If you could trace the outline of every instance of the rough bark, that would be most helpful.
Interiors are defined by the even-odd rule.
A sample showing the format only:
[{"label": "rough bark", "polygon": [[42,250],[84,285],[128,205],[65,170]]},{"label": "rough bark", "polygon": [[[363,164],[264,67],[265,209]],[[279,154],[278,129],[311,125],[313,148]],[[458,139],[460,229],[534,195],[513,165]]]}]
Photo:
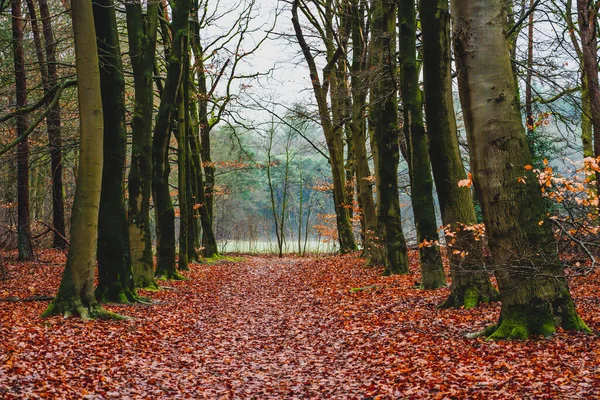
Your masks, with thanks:
[{"label": "rough bark", "polygon": [[132,134],[131,162],[128,179],[128,218],[130,241],[130,253],[135,287],[157,289],[158,286],[154,278],[154,262],[152,250],[152,241],[150,221],[150,201],[152,185],[152,141],[153,89],[153,69],[156,50],[156,42],[158,18],[158,4],[154,2],[149,3],[145,19],[142,13],[141,0],[125,3],[127,19],[128,37],[134,84],[135,105],[131,122]]},{"label": "rough bark", "polygon": [[439,201],[442,220],[449,234],[446,237],[447,254],[449,261],[452,280],[451,292],[443,307],[461,307],[470,308],[491,300],[496,294],[485,268],[481,242],[476,240],[472,232],[464,230],[465,226],[477,224],[474,206],[469,188],[458,186],[458,182],[467,178],[460,153],[452,94],[450,17],[447,0],[420,0],[419,9],[422,27],[425,107],[429,144],[429,153]]},{"label": "rough bark", "polygon": [[[53,247],[62,249],[66,248],[67,244],[65,240],[66,234],[63,189],[62,139],[61,134],[61,110],[60,103],[56,101],[46,118],[47,132],[49,140],[51,163],[53,218]],[[45,50],[47,65],[48,87],[55,87],[58,83],[58,75],[56,59],[56,46],[57,42],[54,36],[47,0],[38,0],[42,25],[42,30],[44,38]]]},{"label": "rough bark", "polygon": [[130,253],[128,225],[125,206],[123,180],[125,168],[127,135],[125,124],[125,85],[117,25],[114,0],[93,0],[93,8],[99,60],[104,130],[103,141],[103,166],[98,228],[98,284],[95,297],[101,302],[128,303],[139,299],[135,291]]},{"label": "rough bark", "polygon": [[97,46],[92,6],[92,2],[76,1],[71,6],[76,58],[76,67],[78,78],[78,95],[80,126],[80,140],[79,163],[71,223],[71,241],[63,276],[56,296],[42,315],[44,317],[60,314],[67,316],[76,314],[85,319],[101,316],[119,317],[99,307],[94,294],[94,276],[96,260],[98,217],[102,176],[103,152],[103,119]]},{"label": "rough bark", "polygon": [[157,263],[155,276],[165,279],[180,279],[184,278],[176,271],[176,260],[174,214],[174,210],[169,187],[170,166],[168,161],[169,145],[171,134],[171,124],[177,116],[178,105],[177,98],[181,87],[188,36],[188,22],[190,7],[190,2],[186,0],[181,0],[173,3],[171,29],[173,39],[168,61],[167,75],[161,98],[154,131],[152,152],[153,164],[153,195],[157,219]]},{"label": "rough bark", "polygon": [[397,104],[397,84],[395,74],[396,65],[395,58],[396,47],[395,42],[396,4],[395,0],[375,0],[372,6],[372,34],[371,65],[372,73],[370,113],[370,124],[373,131],[373,141],[377,147],[375,166],[376,170],[378,231],[382,234],[385,257],[385,275],[409,273],[409,268],[407,248],[402,230],[397,177],[400,151],[398,142],[399,134]]},{"label": "rough bark", "polygon": [[[454,20],[453,33],[458,70],[459,88],[471,158],[471,168],[476,193],[481,203],[486,232],[495,265],[495,275],[499,285],[502,308],[498,323],[483,333],[492,339],[523,339],[533,335],[551,335],[557,325],[566,329],[590,331],[576,312],[556,249],[550,224],[545,214],[545,207],[537,179],[531,171],[526,172],[524,167],[532,162],[521,117],[509,52],[509,44],[505,33],[506,15],[501,0],[451,0]],[[524,176],[526,184],[516,179]]]},{"label": "rough bark", "polygon": [[404,119],[404,132],[407,143],[407,150],[411,187],[411,198],[419,248],[419,256],[422,278],[421,285],[422,289],[436,289],[446,285],[439,245],[439,238],[433,196],[433,186],[428,149],[428,140],[426,136],[423,118],[423,109],[422,94],[418,84],[419,72],[416,56],[416,13],[414,0],[399,0],[398,3],[400,79],[402,104]]},{"label": "rough bark", "polygon": [[[18,260],[33,260],[34,256],[33,248],[31,239],[29,201],[29,148],[28,139],[25,138],[19,142],[17,149],[17,233]],[[23,41],[23,22],[21,11],[21,0],[11,0],[12,16],[11,22],[12,28],[13,50],[16,97],[16,104],[17,108],[21,108],[25,106],[27,101],[27,87],[24,56]],[[22,136],[27,130],[27,118],[25,114],[18,114],[16,118],[16,127],[17,137]]]}]

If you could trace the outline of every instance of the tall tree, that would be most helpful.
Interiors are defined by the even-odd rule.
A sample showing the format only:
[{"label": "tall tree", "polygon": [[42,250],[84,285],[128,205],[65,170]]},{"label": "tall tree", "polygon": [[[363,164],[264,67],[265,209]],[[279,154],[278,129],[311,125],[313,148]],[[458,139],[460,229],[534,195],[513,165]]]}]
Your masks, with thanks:
[{"label": "tall tree", "polygon": [[[31,239],[29,201],[29,145],[27,137],[26,137],[18,143],[17,152],[17,222],[18,256],[19,260],[33,260],[34,256],[33,248]],[[12,27],[13,50],[14,58],[14,67],[17,107],[18,109],[24,107],[27,101],[27,85],[24,56],[23,41],[23,29],[24,23],[21,10],[22,5],[21,0],[11,0],[12,17],[11,21]],[[16,116],[16,131],[18,137],[22,136],[27,130],[27,118],[25,114],[21,113]]]},{"label": "tall tree", "polygon": [[102,178],[103,152],[103,120],[99,65],[92,2],[74,1],[71,7],[76,57],[76,67],[78,78],[78,96],[80,127],[80,140],[79,163],[75,196],[72,209],[71,230],[71,241],[63,276],[56,296],[42,315],[44,317],[59,314],[67,316],[76,314],[85,319],[101,316],[117,316],[99,307],[94,294],[94,285],[98,228],[98,215]]},{"label": "tall tree", "polygon": [[395,59],[396,45],[395,35],[396,17],[396,0],[374,0],[371,9],[372,15],[371,68],[373,69],[369,112],[370,126],[373,131],[373,141],[376,145],[375,160],[377,191],[377,210],[379,231],[383,236],[385,256],[385,274],[409,273],[408,252],[402,229],[397,177],[400,152],[399,147],[399,133],[397,103],[396,63]]},{"label": "tall tree", "polygon": [[195,204],[198,204],[198,212],[202,228],[202,254],[205,258],[218,256],[218,249],[213,228],[213,219],[212,210],[213,202],[211,191],[206,197],[205,189],[212,190],[214,179],[207,184],[204,179],[203,170],[208,174],[215,172],[211,169],[210,146],[210,124],[208,120],[208,99],[200,100],[208,94],[205,68],[204,63],[204,52],[200,38],[200,27],[198,11],[199,1],[193,0],[190,25],[190,45],[195,59],[191,82],[196,82],[189,90],[190,96],[190,130],[189,134],[190,156],[193,166],[195,185]]},{"label": "tall tree", "polygon": [[132,150],[131,161],[128,179],[128,210],[130,245],[130,251],[135,287],[157,289],[158,285],[154,279],[154,262],[152,250],[152,240],[150,220],[150,202],[152,186],[152,138],[153,94],[153,72],[158,22],[158,2],[149,2],[145,17],[142,13],[142,7],[141,0],[125,2],[127,21],[128,38],[134,82],[135,105],[131,122],[132,130]]},{"label": "tall tree", "polygon": [[589,91],[589,87],[582,50],[576,34],[577,28],[573,20],[572,13],[572,0],[566,0],[564,7],[564,17],[571,42],[579,60],[580,70],[581,94],[581,137],[583,148],[583,153],[584,157],[593,157],[594,153],[592,117],[592,105]]},{"label": "tall tree", "polygon": [[127,303],[138,299],[135,292],[129,247],[129,236],[124,197],[123,181],[125,168],[127,135],[125,125],[125,86],[114,0],[93,0],[93,8],[99,58],[104,131],[103,140],[103,167],[98,229],[98,285],[95,296],[102,302],[110,302]]},{"label": "tall tree", "polygon": [[595,157],[600,157],[600,83],[598,73],[598,52],[597,47],[598,41],[597,37],[598,33],[598,9],[600,6],[597,2],[586,0],[577,0],[578,21],[581,41],[581,61],[583,62],[584,76],[587,80],[587,94],[591,102],[590,112],[593,129],[593,145]]},{"label": "tall tree", "polygon": [[[61,106],[57,100],[53,105],[46,118],[47,132],[49,140],[51,163],[52,193],[53,227],[53,247],[62,249],[66,248],[67,244],[65,240],[66,234],[64,205],[63,188],[62,140],[61,133]],[[53,87],[57,86],[59,78],[57,68],[57,64],[56,51],[57,41],[54,36],[47,0],[38,0],[43,33],[47,66],[47,84],[44,84],[45,91],[49,91]]]},{"label": "tall tree", "polygon": [[[340,248],[340,252],[345,253],[356,250],[356,246],[348,211],[349,205],[345,188],[344,143],[344,128],[334,118],[344,113],[329,110],[328,94],[331,86],[336,88],[336,71],[339,58],[345,56],[349,35],[350,13],[346,11],[349,3],[345,2],[340,3],[342,21],[340,21],[339,32],[333,32],[332,17],[333,4],[331,0],[327,0],[322,8],[318,7],[319,16],[324,20],[326,25],[322,26],[307,7],[300,7],[300,0],[294,0],[292,7],[292,21],[296,38],[308,66],[314,95],[316,99],[320,121],[329,151],[329,161],[332,172],[333,193],[336,215],[336,223]],[[312,51],[304,36],[298,13],[299,7],[319,33],[321,39],[326,47],[326,64],[322,72],[322,83]],[[345,103],[337,99],[331,104],[332,108]]]},{"label": "tall tree", "polygon": [[165,279],[182,279],[183,277],[177,272],[175,264],[176,257],[175,240],[174,209],[170,193],[169,182],[170,169],[168,157],[172,123],[177,117],[178,104],[177,100],[181,85],[184,67],[185,53],[187,48],[188,34],[188,21],[190,10],[190,0],[178,0],[172,2],[172,14],[171,31],[173,39],[168,61],[167,76],[162,93],[154,131],[152,152],[153,166],[153,195],[157,218],[157,263],[155,276]]},{"label": "tall tree", "polygon": [[352,138],[355,160],[357,194],[363,217],[364,254],[370,264],[385,264],[385,258],[381,249],[381,243],[377,240],[379,236],[376,210],[373,196],[371,176],[366,145],[367,136],[366,117],[366,102],[368,90],[368,52],[367,39],[368,32],[365,20],[365,2],[361,0],[352,0],[351,5],[352,25],[352,49],[351,82],[352,104],[350,129],[352,130]]},{"label": "tall tree", "polygon": [[550,223],[545,214],[545,208],[537,178],[531,171],[526,172],[524,167],[532,162],[522,121],[506,31],[506,15],[503,0],[452,0],[451,4],[454,18],[453,30],[460,94],[471,158],[471,168],[476,193],[481,203],[490,248],[495,264],[495,275],[499,285],[502,308],[498,323],[481,333],[493,339],[523,339],[533,335],[551,335],[557,325],[566,329],[590,331],[576,312],[556,249]]},{"label": "tall tree", "polygon": [[428,149],[428,140],[426,136],[424,127],[422,93],[418,85],[419,69],[416,56],[416,13],[414,0],[398,0],[400,79],[402,104],[404,119],[404,132],[407,143],[407,150],[411,188],[411,199],[416,228],[422,277],[421,287],[425,289],[435,289],[446,285],[439,245],[439,238],[433,196],[433,186]]},{"label": "tall tree", "polygon": [[456,119],[454,111],[452,91],[450,17],[447,0],[420,0],[419,8],[422,30],[425,106],[430,158],[440,206],[442,220],[448,234],[446,240],[452,283],[450,296],[442,306],[471,308],[482,302],[487,302],[496,295],[485,268],[481,242],[477,240],[472,231],[466,230],[469,226],[477,223],[473,201],[469,188],[459,187],[458,182],[467,179],[459,148]]}]

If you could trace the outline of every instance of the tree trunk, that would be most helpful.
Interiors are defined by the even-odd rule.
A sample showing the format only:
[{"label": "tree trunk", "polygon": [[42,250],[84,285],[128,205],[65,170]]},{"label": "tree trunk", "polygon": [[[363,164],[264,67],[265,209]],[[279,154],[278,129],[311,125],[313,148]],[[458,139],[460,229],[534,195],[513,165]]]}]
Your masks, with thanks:
[{"label": "tree trunk", "polygon": [[395,74],[396,65],[395,58],[395,40],[396,4],[395,0],[375,0],[372,7],[372,36],[371,65],[374,75],[371,90],[370,119],[373,132],[373,138],[377,148],[375,165],[377,178],[377,189],[378,197],[377,208],[379,232],[383,234],[384,239],[385,263],[384,275],[410,273],[409,266],[407,248],[403,233],[397,179],[399,156],[399,133],[397,109],[397,86]]},{"label": "tree trunk", "polygon": [[591,120],[593,128],[593,145],[595,157],[600,157],[600,90],[598,73],[597,34],[597,21],[598,6],[595,2],[591,2],[587,0],[577,0],[578,21],[581,40],[581,51],[583,64],[587,81],[587,94],[591,102]]},{"label": "tree trunk", "polygon": [[[336,89],[336,65],[339,57],[345,52],[349,34],[347,30],[349,25],[347,20],[349,15],[342,11],[344,22],[340,23],[339,42],[338,47],[334,48],[332,42],[326,41],[328,61],[323,70],[323,81],[322,85],[311,49],[305,39],[298,16],[299,1],[295,0],[292,7],[292,21],[296,37],[308,66],[314,94],[316,99],[321,123],[329,153],[329,161],[332,172],[333,194],[336,216],[336,224],[338,232],[338,239],[341,253],[346,253],[357,249],[348,212],[348,206],[345,187],[345,177],[343,143],[343,128],[338,124],[332,123],[341,115],[336,112],[333,116],[329,109],[328,99],[329,85]],[[329,9],[333,6],[329,3],[325,6]],[[335,102],[340,100],[334,96]]]},{"label": "tree trunk", "polygon": [[351,73],[352,107],[352,121],[350,125],[355,157],[356,181],[357,193],[363,216],[364,255],[368,264],[374,265],[385,264],[385,258],[381,248],[382,244],[377,238],[379,238],[376,212],[372,188],[371,174],[369,166],[366,145],[367,138],[365,113],[366,109],[366,98],[368,89],[367,74],[368,61],[364,22],[364,4],[359,4],[359,0],[352,0],[352,39],[353,51]]},{"label": "tree trunk", "polygon": [[[17,228],[18,260],[34,260],[34,254],[31,238],[29,204],[29,148],[28,139],[25,138],[19,142],[17,149],[17,214],[18,226]],[[12,31],[16,96],[16,105],[18,109],[25,106],[27,99],[26,76],[24,60],[23,39],[23,21],[21,11],[21,0],[12,0],[11,4],[12,10]],[[17,137],[23,136],[27,129],[27,118],[25,114],[19,114],[16,118],[16,127]]]},{"label": "tree trunk", "polygon": [[119,317],[101,308],[97,302],[94,293],[94,282],[98,229],[98,214],[102,177],[103,153],[103,119],[98,56],[92,6],[92,2],[76,1],[71,6],[76,58],[76,69],[78,77],[78,97],[80,124],[80,141],[79,164],[74,202],[72,210],[71,231],[71,241],[62,280],[56,296],[42,315],[46,317],[58,314],[69,316],[75,313],[85,319],[101,316]]},{"label": "tree trunk", "polygon": [[421,288],[426,289],[436,289],[446,285],[442,261],[439,246],[439,238],[433,196],[433,182],[428,151],[428,140],[425,134],[422,95],[418,83],[419,70],[416,57],[416,14],[414,0],[398,0],[398,6],[399,35],[400,49],[399,54],[401,74],[400,78],[402,103],[404,116],[404,131],[408,146],[409,167],[411,187],[411,197],[419,247],[419,255],[422,277]]},{"label": "tree trunk", "polygon": [[[62,141],[61,134],[61,110],[60,103],[56,102],[46,118],[47,131],[49,140],[51,163],[52,193],[53,215],[53,247],[63,249],[68,246],[65,240],[66,234],[63,189]],[[48,87],[54,87],[58,82],[57,62],[56,57],[56,46],[57,42],[54,37],[47,0],[39,0],[39,6],[45,45],[45,50],[47,65]]]},{"label": "tree trunk", "polygon": [[152,141],[153,89],[153,67],[155,58],[158,15],[158,4],[154,2],[149,3],[144,23],[141,1],[125,2],[127,20],[130,55],[133,71],[135,98],[135,106],[131,123],[132,127],[132,149],[131,164],[128,179],[128,218],[132,267],[135,287],[157,290],[158,286],[154,278],[154,262],[152,250],[152,239],[150,221],[150,201],[152,185]]},{"label": "tree trunk", "polygon": [[471,194],[468,188],[458,186],[458,182],[467,178],[461,157],[457,133],[457,127],[453,104],[450,43],[450,17],[447,0],[420,0],[419,11],[422,24],[425,106],[429,143],[430,158],[440,206],[442,221],[447,230],[446,245],[452,280],[451,292],[443,307],[475,307],[481,302],[489,302],[496,294],[485,269],[481,242],[476,240],[475,235],[463,228],[477,223],[476,216]]},{"label": "tree trunk", "polygon": [[134,286],[133,275],[130,254],[128,226],[124,198],[123,180],[125,168],[127,135],[125,125],[125,86],[117,26],[114,0],[93,0],[93,8],[99,59],[104,131],[103,160],[102,180],[98,228],[98,286],[96,290],[96,297],[101,302],[129,303],[138,299]]},{"label": "tree trunk", "polygon": [[[532,335],[549,335],[555,332],[556,324],[566,329],[590,331],[576,313],[556,248],[537,178],[531,171],[525,171],[524,167],[532,162],[521,117],[509,52],[509,44],[505,34],[506,14],[501,0],[452,0],[455,53],[457,61],[460,94],[471,157],[471,168],[476,193],[481,203],[489,244],[495,263],[495,274],[499,285],[502,308],[498,323],[483,332],[493,339],[524,339]],[[525,185],[519,178],[524,176],[526,180]]]},{"label": "tree trunk", "polygon": [[163,279],[184,279],[176,270],[175,232],[173,203],[170,195],[169,182],[170,169],[168,158],[172,122],[177,116],[178,105],[177,100],[181,87],[188,36],[188,22],[190,6],[190,1],[184,0],[173,4],[171,29],[173,38],[168,64],[167,75],[155,124],[152,153],[153,159],[153,190],[157,219],[157,265],[155,275]]},{"label": "tree trunk", "polygon": [[187,126],[188,119],[187,117],[188,111],[185,98],[188,93],[186,88],[189,75],[187,56],[184,56],[184,70],[182,78],[182,87],[179,94],[179,101],[177,131],[178,192],[179,212],[179,247],[178,270],[189,270],[188,253],[188,225],[189,221],[188,216],[188,203],[187,168],[187,135],[188,137]]},{"label": "tree trunk", "polygon": [[[190,138],[191,157],[195,172],[196,188],[196,197],[202,230],[202,256],[207,257],[215,257],[219,255],[216,239],[214,233],[212,210],[213,204],[213,198],[214,171],[210,157],[210,140],[207,101],[207,90],[205,69],[203,61],[203,51],[200,41],[200,35],[198,19],[198,1],[194,0],[194,6],[192,12],[192,18],[190,23],[191,47],[196,61],[194,70],[198,84],[194,86],[195,90],[193,100],[190,100],[192,117],[191,119],[192,131]],[[211,175],[209,184],[204,181],[203,170]]]}]

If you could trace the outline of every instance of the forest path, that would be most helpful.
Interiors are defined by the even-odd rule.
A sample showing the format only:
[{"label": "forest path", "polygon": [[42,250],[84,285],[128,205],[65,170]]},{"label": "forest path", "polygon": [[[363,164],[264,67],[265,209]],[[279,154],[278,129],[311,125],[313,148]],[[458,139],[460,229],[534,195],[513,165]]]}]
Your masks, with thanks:
[{"label": "forest path", "polygon": [[[239,394],[256,394],[256,386],[260,387],[263,395],[283,394],[302,397],[323,393],[356,393],[361,385],[352,372],[360,361],[356,347],[345,333],[344,322],[335,308],[329,308],[320,295],[328,279],[326,269],[318,267],[327,259],[310,262],[300,258],[250,257],[235,267],[234,274],[214,292],[214,302],[198,314],[197,327],[201,333],[197,348],[203,349],[203,368],[206,373],[215,377],[215,382],[206,388],[216,385]],[[314,283],[320,283],[321,287],[315,287]]]},{"label": "forest path", "polygon": [[[61,252],[47,251],[37,262],[21,263],[7,256],[7,277],[0,284],[0,378],[0,399],[50,398],[63,399],[330,399],[413,399],[600,398],[600,339],[578,333],[561,333],[548,340],[499,342],[465,339],[465,333],[478,330],[498,320],[499,304],[484,305],[474,310],[436,310],[449,290],[423,291],[414,287],[419,279],[416,253],[411,253],[413,275],[382,277],[378,268],[366,268],[356,255],[297,257],[246,256],[242,261],[195,265],[185,274],[190,280],[165,282],[167,290],[143,293],[155,301],[149,305],[106,305],[110,310],[132,317],[126,321],[82,321],[77,318],[39,318],[48,301],[16,302],[7,299],[55,295],[66,259]],[[600,331],[600,270],[592,275],[573,279],[572,290],[582,317],[595,332]]]}]

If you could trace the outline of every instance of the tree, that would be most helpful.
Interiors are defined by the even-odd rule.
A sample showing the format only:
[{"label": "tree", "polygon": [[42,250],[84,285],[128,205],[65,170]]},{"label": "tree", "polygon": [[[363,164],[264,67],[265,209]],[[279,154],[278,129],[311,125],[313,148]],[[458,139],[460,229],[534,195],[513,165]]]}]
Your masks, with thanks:
[{"label": "tree", "polygon": [[368,63],[369,59],[367,41],[368,30],[365,21],[365,2],[361,0],[353,0],[351,4],[352,26],[352,53],[351,76],[352,107],[350,128],[352,132],[352,138],[355,160],[357,194],[362,213],[364,224],[364,239],[363,250],[369,264],[385,264],[385,258],[381,249],[382,245],[379,240],[378,225],[375,204],[373,196],[371,176],[366,145],[367,135],[366,116],[366,103],[369,86],[368,81]]},{"label": "tree", "polygon": [[135,105],[131,122],[132,130],[132,153],[128,181],[128,211],[130,246],[130,251],[135,287],[157,289],[158,285],[154,279],[154,262],[152,250],[152,239],[150,221],[150,202],[152,186],[152,141],[153,91],[153,72],[156,44],[158,17],[158,3],[153,1],[148,3],[146,15],[142,16],[142,9],[141,0],[126,2],[127,27],[130,55],[133,73],[135,98]]},{"label": "tree", "polygon": [[385,274],[409,273],[408,252],[402,229],[397,178],[400,151],[399,146],[399,134],[397,104],[397,90],[395,76],[396,63],[394,55],[396,50],[395,39],[396,5],[395,0],[375,0],[372,5],[372,17],[371,66],[373,70],[369,111],[369,124],[373,132],[373,139],[376,149],[374,154],[375,160],[377,191],[377,211],[379,231],[383,236],[385,256]]},{"label": "tree", "polygon": [[[322,71],[322,83],[317,69],[317,65],[311,49],[305,38],[297,12],[301,3],[297,0],[292,3],[292,19],[295,35],[309,69],[313,92],[317,103],[319,117],[329,152],[329,161],[332,172],[333,191],[336,213],[336,223],[341,254],[356,250],[356,246],[348,211],[349,206],[345,187],[344,146],[343,136],[344,132],[343,125],[333,119],[337,115],[343,115],[342,111],[329,110],[328,94],[330,87],[336,88],[336,73],[338,58],[345,56],[349,35],[349,13],[345,11],[348,6],[347,2],[340,4],[342,20],[337,33],[333,31],[332,21],[333,15],[333,5],[331,0],[327,0],[323,7],[318,6],[318,16],[325,22],[321,25],[318,20],[307,7],[301,7],[302,11],[317,31],[326,48],[326,64]],[[346,104],[340,99],[335,99],[331,105],[332,109],[341,104]]]},{"label": "tree", "polygon": [[467,179],[459,148],[456,119],[454,111],[452,92],[450,18],[447,0],[420,0],[419,7],[422,31],[425,107],[430,157],[443,223],[448,234],[446,238],[447,250],[452,280],[451,293],[442,307],[460,307],[471,308],[482,302],[490,301],[496,294],[485,267],[481,241],[477,241],[473,232],[465,229],[477,223],[474,206],[470,190],[466,187],[459,187],[459,182]]},{"label": "tree", "polygon": [[402,104],[404,119],[404,133],[407,144],[407,151],[411,188],[411,199],[419,246],[419,255],[422,277],[421,287],[425,289],[434,289],[442,287],[446,284],[439,246],[439,236],[437,230],[437,223],[433,198],[433,179],[431,173],[427,139],[424,128],[422,95],[418,84],[419,68],[416,57],[416,13],[414,0],[398,0],[400,81]]},{"label": "tree", "polygon": [[[17,234],[18,242],[18,256],[19,260],[33,260],[34,256],[31,238],[30,223],[29,200],[29,146],[27,136],[19,142],[17,149],[17,198],[18,230]],[[16,92],[17,108],[21,108],[25,106],[27,101],[27,89],[23,43],[23,19],[21,13],[21,7],[22,5],[20,0],[12,0],[11,4],[12,14],[12,31],[14,62],[15,84]],[[16,129],[18,137],[22,136],[27,130],[27,116],[22,113],[16,116]]]},{"label": "tree", "polygon": [[178,106],[177,99],[181,87],[188,36],[190,4],[189,0],[179,0],[172,3],[172,14],[171,31],[173,36],[171,49],[168,59],[167,77],[163,88],[152,141],[153,177],[152,183],[154,204],[156,209],[157,235],[157,262],[155,275],[163,279],[182,279],[175,266],[175,241],[174,210],[169,187],[169,181],[170,169],[168,157],[172,121],[176,119]]},{"label": "tree", "polygon": [[[600,157],[600,83],[598,75],[598,50],[597,52],[598,19],[597,15],[599,6],[597,2],[585,0],[577,0],[578,21],[581,41],[581,60],[583,64],[584,73],[582,75],[587,81],[587,92],[582,92],[582,94],[587,94],[590,100],[591,106],[589,110],[593,129],[593,145],[595,157]],[[584,96],[584,106],[589,105]]]},{"label": "tree", "polygon": [[495,275],[499,285],[502,308],[498,323],[480,333],[492,339],[524,339],[532,335],[551,335],[559,325],[565,329],[590,331],[576,312],[556,250],[550,223],[545,214],[544,203],[536,177],[524,168],[532,162],[520,113],[514,74],[511,68],[508,40],[505,33],[506,15],[502,0],[451,0],[454,19],[453,33],[458,74],[459,88],[471,158],[471,168],[476,194],[480,200],[490,248],[495,264]]},{"label": "tree", "polygon": [[101,308],[96,299],[94,293],[94,282],[98,228],[98,211],[100,200],[103,158],[103,119],[100,77],[92,3],[83,1],[74,1],[71,6],[76,58],[76,67],[79,80],[78,89],[80,128],[80,143],[79,164],[75,196],[72,212],[71,227],[71,241],[64,273],[56,296],[42,315],[44,317],[60,314],[67,316],[76,314],[85,319],[101,316],[117,316]]},{"label": "tree", "polygon": [[[46,119],[47,131],[49,142],[51,162],[53,226],[53,247],[64,249],[67,245],[65,240],[66,234],[63,192],[63,176],[61,122],[61,109],[60,104],[57,100],[53,106]],[[49,91],[51,87],[56,87],[59,79],[57,69],[56,49],[57,43],[52,26],[47,0],[38,0],[44,40],[47,66],[47,83],[44,83],[45,92]]]},{"label": "tree", "polygon": [[124,197],[123,179],[125,168],[127,135],[125,125],[125,84],[118,33],[114,0],[93,0],[94,21],[96,29],[100,73],[104,131],[103,140],[103,167],[98,229],[98,284],[96,295],[100,302],[126,303],[137,300],[138,296],[135,292],[130,254],[129,236]]}]

